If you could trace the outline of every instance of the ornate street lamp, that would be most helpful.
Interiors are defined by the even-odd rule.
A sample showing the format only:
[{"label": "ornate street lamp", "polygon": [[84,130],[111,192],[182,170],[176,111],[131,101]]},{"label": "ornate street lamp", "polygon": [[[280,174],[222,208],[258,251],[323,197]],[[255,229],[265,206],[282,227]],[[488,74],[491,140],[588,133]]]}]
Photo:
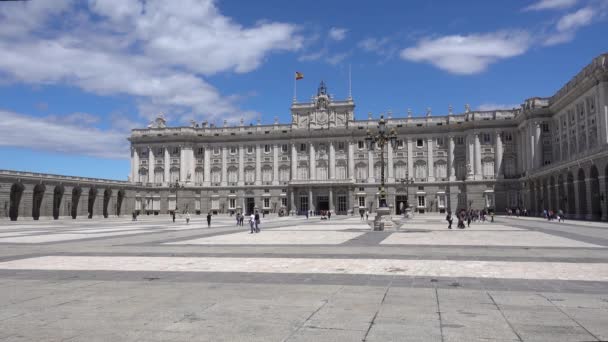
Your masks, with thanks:
[{"label": "ornate street lamp", "polygon": [[410,175],[407,172],[406,174],[406,178],[403,178],[399,180],[401,184],[406,186],[406,203],[407,205],[403,213],[404,216],[407,216],[408,212],[409,207],[410,209],[409,194],[409,186],[414,184],[414,180],[415,179],[407,177]]},{"label": "ornate street lamp", "polygon": [[180,185],[178,180],[176,180],[174,184],[170,183],[169,182],[169,187],[171,188],[175,188],[175,210],[177,214],[178,206],[178,190],[180,187],[184,188],[183,187],[183,185],[181,186]]},{"label": "ornate street lamp", "polygon": [[393,127],[388,134],[385,120],[382,114],[378,123],[378,132],[374,136],[368,128],[367,132],[366,141],[368,149],[371,151],[375,150],[376,144],[380,148],[381,162],[381,182],[379,204],[379,208],[387,207],[385,184],[385,173],[384,148],[389,142],[394,149],[397,141],[397,136]]}]

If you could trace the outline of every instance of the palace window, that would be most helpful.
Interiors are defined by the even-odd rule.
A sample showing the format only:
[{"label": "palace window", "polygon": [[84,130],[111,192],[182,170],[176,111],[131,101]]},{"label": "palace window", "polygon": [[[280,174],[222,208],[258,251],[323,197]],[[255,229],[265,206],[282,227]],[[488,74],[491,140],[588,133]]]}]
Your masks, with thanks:
[{"label": "palace window", "polygon": [[283,207],[287,207],[287,198],[283,197],[282,199],[281,197],[281,206]]},{"label": "palace window", "polygon": [[427,176],[427,166],[425,162],[423,161],[419,161],[415,163],[415,177],[419,179],[425,179]]},{"label": "palace window", "polygon": [[437,161],[439,162],[435,163],[435,169],[436,177],[441,179],[442,178],[447,178],[447,163],[444,161]]},{"label": "palace window", "polygon": [[270,153],[271,149],[271,145],[267,144],[265,145],[264,146],[264,153]]},{"label": "palace window", "polygon": [[460,136],[456,137],[456,144],[459,145],[463,145],[464,143],[464,138],[463,136]]},{"label": "palace window", "polygon": [[249,183],[253,183],[255,180],[255,170],[252,168],[249,168],[245,169],[245,182]]},{"label": "palace window", "polygon": [[204,179],[203,168],[201,167],[197,167],[195,170],[195,184],[202,184]]},{"label": "palace window", "polygon": [[211,179],[213,183],[217,183],[221,182],[221,173],[220,169],[215,169],[211,170]]},{"label": "palace window", "polygon": [[365,197],[363,196],[359,196],[358,200],[359,204],[359,207],[365,207]]},{"label": "palace window", "polygon": [[426,205],[425,200],[425,196],[423,195],[419,195],[418,198],[418,207],[425,207]]},{"label": "palace window", "polygon": [[179,147],[174,147],[173,149],[173,153],[171,153],[175,155],[179,154]]},{"label": "palace window", "polygon": [[230,198],[229,201],[229,209],[235,209],[236,207],[236,199],[232,198]]},{"label": "palace window", "polygon": [[357,180],[363,180],[367,178],[367,166],[364,164],[358,164],[355,171],[356,173],[355,175]]},{"label": "palace window", "polygon": [[237,153],[237,148],[233,146],[231,146],[230,149],[230,154],[233,155]]},{"label": "palace window", "polygon": [[309,208],[308,204],[308,196],[306,195],[301,195],[300,198],[300,211],[303,212],[307,212]]},{"label": "palace window", "polygon": [[228,169],[228,182],[235,183],[237,182],[238,178],[237,169],[235,168],[232,168]]},{"label": "palace window", "polygon": [[198,148],[197,150],[197,154],[199,155],[203,155],[204,153],[204,148]]},{"label": "palace window", "polygon": [[265,166],[262,170],[262,180],[265,182],[271,182],[272,180],[272,168],[269,166]]},{"label": "palace window", "polygon": [[253,152],[253,147],[254,146],[250,145],[248,146],[247,147],[247,154],[252,154]]},{"label": "palace window", "polygon": [[316,170],[316,176],[318,180],[327,180],[328,178],[328,168],[326,163],[324,162],[318,164]]},{"label": "palace window", "polygon": [[347,177],[346,173],[347,173],[345,164],[341,163],[336,166],[336,176],[335,174],[336,179],[346,179]]},{"label": "palace window", "polygon": [[270,208],[270,198],[264,198],[263,200],[263,204],[264,208]]},{"label": "palace window", "polygon": [[416,142],[416,146],[419,147],[423,147],[424,145],[424,140],[422,139],[417,139]]},{"label": "palace window", "polygon": [[490,178],[494,176],[494,161],[492,160],[484,160],[482,164],[482,171],[484,178]]},{"label": "palace window", "polygon": [[344,151],[345,147],[345,143],[343,142],[338,142],[337,147],[339,151]]},{"label": "palace window", "polygon": [[308,180],[309,176],[309,169],[307,165],[299,165],[297,169],[297,175],[299,180]]},{"label": "palace window", "polygon": [[279,177],[280,181],[284,182],[289,181],[290,176],[290,172],[289,167],[284,166],[279,169]]},{"label": "palace window", "polygon": [[361,150],[365,148],[365,142],[360,140],[359,142],[358,140],[358,149]]},{"label": "palace window", "polygon": [[287,144],[283,144],[281,147],[281,151],[284,153],[287,153],[288,151],[288,146]]},{"label": "palace window", "polygon": [[306,152],[307,150],[307,144],[305,143],[301,143],[300,146],[300,152]]},{"label": "palace window", "polygon": [[215,155],[219,155],[220,153],[220,148],[218,147],[214,147],[213,150],[213,154]]},{"label": "palace window", "polygon": [[512,140],[512,134],[510,133],[504,133],[505,142],[506,141],[511,142]]},{"label": "palace window", "polygon": [[444,146],[444,139],[443,137],[439,137],[436,139],[436,143],[438,147]]},{"label": "palace window", "polygon": [[491,137],[489,133],[484,133],[483,136],[483,142],[484,144],[488,144],[491,143]]},{"label": "palace window", "polygon": [[542,130],[542,132],[549,132],[549,127],[548,123],[543,123],[541,124]]},{"label": "palace window", "polygon": [[404,143],[403,139],[399,139],[396,144],[398,149],[403,149],[404,147]]}]

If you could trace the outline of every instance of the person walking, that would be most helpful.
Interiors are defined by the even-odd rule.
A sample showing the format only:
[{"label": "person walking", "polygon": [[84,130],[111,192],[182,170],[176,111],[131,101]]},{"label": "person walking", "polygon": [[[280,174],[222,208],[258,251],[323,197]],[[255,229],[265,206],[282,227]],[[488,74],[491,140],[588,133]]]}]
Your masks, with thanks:
[{"label": "person walking", "polygon": [[448,223],[448,229],[452,229],[452,224],[453,220],[451,211],[448,211],[446,218],[446,220]]},{"label": "person walking", "polygon": [[237,213],[236,218],[236,225],[239,226],[240,222],[240,213]]},{"label": "person walking", "polygon": [[259,225],[260,223],[260,217],[258,212],[256,211],[254,218],[255,220],[255,229],[258,234],[260,231]]},{"label": "person walking", "polygon": [[360,213],[361,221],[365,220],[364,219],[364,214],[363,210],[360,210]]},{"label": "person walking", "polygon": [[211,213],[209,212],[206,218],[207,219],[208,227],[210,227],[211,223]]},{"label": "person walking", "polygon": [[369,218],[369,211],[366,211],[365,215],[366,219],[366,222]]},{"label": "person walking", "polygon": [[309,217],[309,214],[307,210],[305,214],[306,215],[306,219],[310,218]]},{"label": "person walking", "polygon": [[331,213],[332,212],[328,211],[327,216],[328,216],[328,220],[332,219],[331,218]]},{"label": "person walking", "polygon": [[562,209],[559,209],[558,214],[558,222],[565,222],[565,215]]},{"label": "person walking", "polygon": [[190,216],[189,212],[186,212],[186,222],[188,226],[190,220]]},{"label": "person walking", "polygon": [[255,215],[252,213],[250,216],[249,220],[250,228],[250,234],[253,234],[255,231]]},{"label": "person walking", "polygon": [[173,211],[172,214],[172,219],[173,223],[175,223],[176,215],[176,211],[177,209]]},{"label": "person walking", "polygon": [[472,214],[470,211],[467,216],[467,228],[471,227],[470,226],[470,225],[472,218]]}]

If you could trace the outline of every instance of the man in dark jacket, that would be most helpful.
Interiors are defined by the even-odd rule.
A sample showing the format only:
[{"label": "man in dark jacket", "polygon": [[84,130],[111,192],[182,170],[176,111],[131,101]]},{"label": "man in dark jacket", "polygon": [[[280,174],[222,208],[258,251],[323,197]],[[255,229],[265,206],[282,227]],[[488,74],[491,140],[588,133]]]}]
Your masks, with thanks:
[{"label": "man in dark jacket", "polygon": [[260,217],[258,212],[256,210],[255,215],[255,228],[256,232],[260,233],[259,223],[260,225]]},{"label": "man in dark jacket", "polygon": [[210,227],[211,223],[211,213],[209,212],[206,218],[207,218],[208,227]]}]

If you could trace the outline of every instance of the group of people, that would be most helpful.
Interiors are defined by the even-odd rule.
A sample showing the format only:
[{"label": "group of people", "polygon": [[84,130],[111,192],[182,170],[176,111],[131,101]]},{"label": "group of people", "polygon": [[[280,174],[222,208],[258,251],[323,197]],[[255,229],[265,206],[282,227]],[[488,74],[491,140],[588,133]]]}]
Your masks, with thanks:
[{"label": "group of people", "polygon": [[[255,211],[255,213],[251,213],[249,216],[250,233],[259,233],[260,231],[260,216],[258,211]],[[238,212],[236,215],[236,225],[239,226],[243,226],[244,222],[245,215]]]},{"label": "group of people", "polygon": [[551,221],[557,219],[559,223],[560,222],[564,222],[565,220],[565,216],[564,211],[560,209],[556,212],[552,210],[543,209],[543,217],[549,221]]},{"label": "group of people", "polygon": [[522,216],[528,216],[528,212],[526,208],[521,209],[518,207],[514,209],[510,208],[507,208],[506,210],[507,216],[509,216],[516,215],[517,217]]},{"label": "group of people", "polygon": [[[465,229],[465,221],[466,223],[466,227],[470,227],[471,222],[474,221],[486,222],[488,213],[491,217],[491,222],[494,222],[494,211],[489,212],[484,209],[480,210],[476,210],[470,209],[468,210],[462,209],[457,213],[455,215],[458,221],[457,228],[461,229]],[[446,220],[448,223],[448,229],[452,229],[453,219],[452,211],[448,211],[446,216]]]}]

